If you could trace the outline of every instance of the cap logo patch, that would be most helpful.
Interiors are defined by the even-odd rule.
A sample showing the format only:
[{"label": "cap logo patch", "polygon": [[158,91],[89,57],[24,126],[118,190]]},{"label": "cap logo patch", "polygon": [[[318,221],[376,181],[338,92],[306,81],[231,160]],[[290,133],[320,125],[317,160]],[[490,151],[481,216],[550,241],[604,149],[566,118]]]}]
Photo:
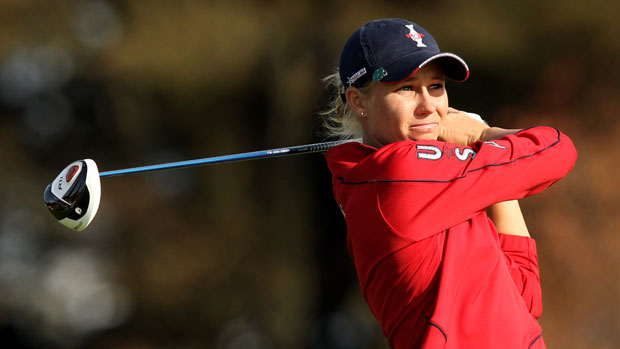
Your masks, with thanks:
[{"label": "cap logo patch", "polygon": [[366,68],[362,68],[362,69],[356,72],[353,76],[349,77],[347,77],[347,82],[350,88],[355,82],[356,81],[367,73]]},{"label": "cap logo patch", "polygon": [[410,32],[406,34],[406,37],[411,39],[416,42],[418,48],[419,47],[427,47],[422,41],[423,36],[424,38],[424,34],[419,33],[415,31],[413,24],[408,24],[410,25],[406,25]]},{"label": "cap logo patch", "polygon": [[373,81],[376,82],[381,81],[384,77],[388,75],[387,71],[383,68],[379,68],[375,70],[373,74]]}]

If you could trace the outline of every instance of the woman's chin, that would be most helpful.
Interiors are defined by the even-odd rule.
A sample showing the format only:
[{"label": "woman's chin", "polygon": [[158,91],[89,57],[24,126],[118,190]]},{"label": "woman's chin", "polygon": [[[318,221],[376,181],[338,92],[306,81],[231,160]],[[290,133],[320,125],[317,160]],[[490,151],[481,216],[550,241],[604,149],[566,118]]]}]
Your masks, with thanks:
[{"label": "woman's chin", "polygon": [[418,140],[438,140],[439,129],[437,123],[431,123],[433,124],[428,124],[416,126],[409,127],[408,132],[409,139]]},{"label": "woman's chin", "polygon": [[438,139],[438,135],[433,133],[422,133],[424,134],[412,135],[411,135],[410,139],[415,140],[436,140]]}]

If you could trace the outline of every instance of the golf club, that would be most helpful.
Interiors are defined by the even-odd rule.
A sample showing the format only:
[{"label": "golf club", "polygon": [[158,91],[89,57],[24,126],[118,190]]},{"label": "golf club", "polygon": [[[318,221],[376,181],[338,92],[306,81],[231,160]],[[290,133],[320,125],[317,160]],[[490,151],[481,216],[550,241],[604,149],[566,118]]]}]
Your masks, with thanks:
[{"label": "golf club", "polygon": [[273,157],[277,157],[320,152],[324,152],[334,146],[350,142],[361,142],[361,138],[309,144],[227,155],[152,165],[109,171],[99,172],[96,163],[91,159],[78,160],[65,167],[60,173],[46,188],[44,192],[44,201],[48,209],[58,222],[71,229],[78,231],[84,230],[94,218],[99,206],[101,195],[101,189],[100,178],[131,174],[205,165],[219,163],[241,161]]}]

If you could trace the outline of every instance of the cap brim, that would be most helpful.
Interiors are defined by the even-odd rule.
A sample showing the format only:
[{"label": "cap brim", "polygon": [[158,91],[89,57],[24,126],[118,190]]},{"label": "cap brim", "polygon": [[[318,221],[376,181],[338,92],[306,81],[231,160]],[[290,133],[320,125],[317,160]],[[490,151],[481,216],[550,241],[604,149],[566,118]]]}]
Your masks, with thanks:
[{"label": "cap brim", "polygon": [[434,53],[421,51],[403,57],[386,68],[388,74],[380,81],[387,82],[399,82],[408,79],[424,66],[433,61],[437,61],[442,67],[444,75],[448,78],[455,81],[460,82],[467,80],[469,73],[469,68],[463,59],[456,55],[451,53]]}]

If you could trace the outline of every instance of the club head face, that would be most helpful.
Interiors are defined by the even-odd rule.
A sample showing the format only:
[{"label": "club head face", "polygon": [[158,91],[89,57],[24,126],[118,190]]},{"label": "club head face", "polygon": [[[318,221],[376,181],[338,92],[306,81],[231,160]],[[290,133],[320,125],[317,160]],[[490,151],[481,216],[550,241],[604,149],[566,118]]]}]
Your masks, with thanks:
[{"label": "club head face", "polygon": [[96,163],[90,159],[86,159],[73,162],[60,172],[60,173],[46,188],[44,194],[44,201],[48,209],[58,222],[73,230],[80,231],[84,230],[90,223],[96,215],[100,203],[101,191],[99,173]]}]

